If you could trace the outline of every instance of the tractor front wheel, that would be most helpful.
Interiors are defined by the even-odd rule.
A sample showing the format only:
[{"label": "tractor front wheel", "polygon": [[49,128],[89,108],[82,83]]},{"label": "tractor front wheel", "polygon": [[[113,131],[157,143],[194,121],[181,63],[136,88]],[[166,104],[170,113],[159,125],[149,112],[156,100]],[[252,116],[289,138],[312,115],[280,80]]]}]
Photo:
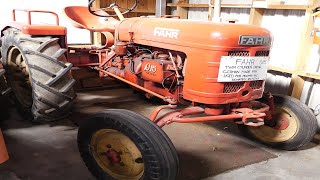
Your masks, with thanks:
[{"label": "tractor front wheel", "polygon": [[176,151],[172,143],[166,134],[157,126],[147,118],[127,110],[114,109],[110,109],[96,115],[80,125],[78,136],[78,147],[82,158],[91,173],[98,179],[109,179],[132,180],[142,179],[147,180],[151,179],[156,180],[175,180],[178,168],[178,159]]},{"label": "tractor front wheel", "polygon": [[275,110],[272,115],[272,120],[268,121],[265,121],[265,125],[257,127],[247,126],[243,125],[239,125],[239,130],[245,135],[252,139],[257,140],[267,145],[281,149],[288,150],[295,150],[310,142],[315,134],[317,130],[317,121],[315,116],[308,106],[307,106],[298,100],[288,96],[278,95],[274,95]]}]

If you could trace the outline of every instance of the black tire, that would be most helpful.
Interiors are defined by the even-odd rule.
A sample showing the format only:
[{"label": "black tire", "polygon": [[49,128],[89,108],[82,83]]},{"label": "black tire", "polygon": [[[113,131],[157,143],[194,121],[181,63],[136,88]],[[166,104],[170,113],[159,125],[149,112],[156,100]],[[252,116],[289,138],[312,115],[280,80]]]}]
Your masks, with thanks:
[{"label": "black tire", "polygon": [[4,94],[4,92],[6,92],[8,88],[4,78],[5,70],[0,67],[0,96]]},{"label": "black tire", "polygon": [[[94,149],[92,146],[92,138],[95,133],[105,129],[112,129],[124,134],[126,136],[133,142],[141,153],[144,165],[144,171],[142,177],[137,179],[154,180],[174,180],[176,177],[178,169],[178,157],[174,146],[166,134],[156,125],[147,118],[145,117],[130,111],[119,109],[110,109],[98,114],[81,124],[78,133],[78,145],[81,156],[86,165],[92,174],[98,179],[118,179],[106,173],[96,160],[94,156]],[[125,179],[130,179],[127,176]]]},{"label": "black tire", "polygon": [[32,121],[42,123],[62,119],[68,117],[70,114],[71,107],[75,98],[75,94],[73,87],[75,80],[71,78],[70,69],[71,71],[72,64],[68,63],[65,56],[66,49],[61,48],[59,44],[59,39],[48,36],[32,36],[24,34],[19,30],[12,28],[8,28],[3,32],[1,53],[2,55],[2,62],[6,71],[6,79],[7,83],[13,92],[12,96],[20,113],[27,119]]},{"label": "black tire", "polygon": [[[273,95],[276,110],[283,110],[291,117],[292,123],[296,129],[293,129],[293,127],[288,126],[287,129],[290,127],[292,130],[286,132],[291,134],[288,134],[287,139],[279,138],[280,136],[285,137],[286,133],[285,128],[283,131],[275,129],[265,125],[260,127],[253,127],[242,125],[238,126],[240,131],[246,136],[254,140],[256,140],[272,147],[287,150],[296,150],[301,147],[305,145],[311,141],[316,133],[317,129],[317,122],[316,118],[314,114],[309,107],[298,100],[294,98],[288,96],[282,95]],[[268,136],[261,131],[261,134],[257,133],[262,127],[267,130],[263,132],[270,132],[271,136]],[[271,131],[276,131],[272,133],[271,135]]]}]

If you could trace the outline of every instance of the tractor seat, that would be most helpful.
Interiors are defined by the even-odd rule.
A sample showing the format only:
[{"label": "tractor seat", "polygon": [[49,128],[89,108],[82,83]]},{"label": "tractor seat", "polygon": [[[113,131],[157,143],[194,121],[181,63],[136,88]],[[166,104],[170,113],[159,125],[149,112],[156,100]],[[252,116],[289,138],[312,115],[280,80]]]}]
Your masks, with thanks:
[{"label": "tractor seat", "polygon": [[[71,22],[73,26],[78,28],[85,29],[86,29],[93,32],[108,32],[113,33],[115,30],[115,26],[119,21],[114,18],[110,17],[107,18],[101,17],[96,16],[90,13],[87,7],[83,6],[70,6],[64,8],[64,12]],[[95,13],[102,15],[107,15],[109,14],[103,11],[98,11]]]}]

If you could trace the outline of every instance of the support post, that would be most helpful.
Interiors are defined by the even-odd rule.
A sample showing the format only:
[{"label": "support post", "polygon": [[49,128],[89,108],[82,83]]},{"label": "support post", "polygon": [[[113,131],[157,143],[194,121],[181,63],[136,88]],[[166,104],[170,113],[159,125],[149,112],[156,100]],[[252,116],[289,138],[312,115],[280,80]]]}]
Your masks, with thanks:
[{"label": "support post", "polygon": [[156,0],[156,14],[155,12],[156,17],[160,17],[164,15],[166,15],[166,11],[167,1],[165,0]]},{"label": "support post", "polygon": [[[96,32],[92,32],[93,44],[98,47],[101,46],[102,42],[102,38],[101,33]],[[97,8],[95,9],[101,8],[101,2],[100,0],[96,0],[93,4],[93,6],[92,4],[93,8]]]},{"label": "support post", "polygon": [[221,8],[221,0],[215,0],[214,3],[214,14],[213,21],[216,22],[220,22]]},{"label": "support post", "polygon": [[[177,15],[180,16],[181,19],[188,19],[188,7],[182,7],[178,6],[177,9]],[[188,3],[188,0],[179,0],[178,3],[179,4],[184,4]]]},{"label": "support post", "polygon": [[209,4],[208,2],[209,6],[208,11],[208,19],[209,21],[213,21],[214,13],[214,7],[213,3],[214,5],[214,0],[209,0]]},{"label": "support post", "polygon": [[260,26],[262,21],[262,18],[264,13],[264,9],[255,8],[251,8],[250,13],[249,25],[250,24]]}]

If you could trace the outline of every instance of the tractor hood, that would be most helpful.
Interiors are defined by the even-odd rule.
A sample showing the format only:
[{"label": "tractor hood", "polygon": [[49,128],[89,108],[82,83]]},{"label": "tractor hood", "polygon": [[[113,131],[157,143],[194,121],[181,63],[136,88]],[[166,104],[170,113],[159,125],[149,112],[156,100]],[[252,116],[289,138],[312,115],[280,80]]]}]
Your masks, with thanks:
[{"label": "tractor hood", "polygon": [[[256,26],[251,25],[229,24],[217,23],[201,21],[196,21],[176,19],[156,18],[141,17],[139,18],[134,18],[126,19],[119,23],[116,28],[119,30],[119,40],[126,41],[132,40],[136,43],[147,45],[158,45],[163,44],[196,48],[207,49],[244,48],[250,46],[258,46],[271,47],[271,33],[266,29]],[[161,47],[165,49],[169,47]]]}]

